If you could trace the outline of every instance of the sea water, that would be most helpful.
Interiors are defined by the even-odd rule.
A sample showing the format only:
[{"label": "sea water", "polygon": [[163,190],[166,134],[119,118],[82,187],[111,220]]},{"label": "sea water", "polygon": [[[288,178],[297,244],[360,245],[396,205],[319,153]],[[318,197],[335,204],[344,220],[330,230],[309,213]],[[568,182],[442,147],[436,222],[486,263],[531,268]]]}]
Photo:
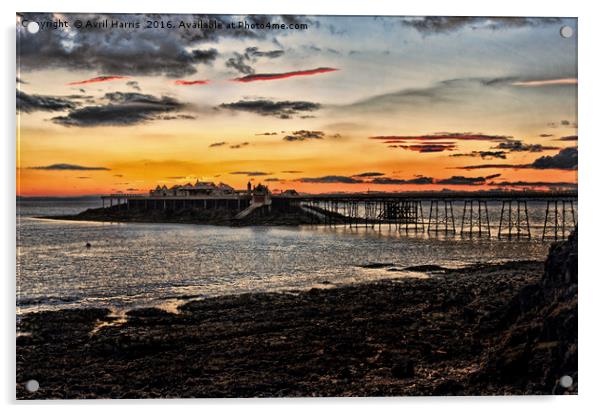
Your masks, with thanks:
[{"label": "sea water", "polygon": [[[100,206],[100,199],[70,200],[20,200],[17,209],[17,309],[19,314],[34,311],[68,308],[107,307],[120,311],[142,306],[164,306],[192,299],[251,292],[278,291],[292,292],[317,287],[323,288],[352,283],[367,282],[390,277],[417,276],[413,271],[389,271],[424,264],[455,268],[478,263],[545,259],[550,242],[542,242],[540,237],[545,211],[545,203],[529,205],[533,239],[526,240],[468,237],[438,235],[400,231],[385,224],[380,227],[349,226],[327,227],[311,226],[289,227],[235,227],[177,224],[111,223],[68,221],[36,218],[42,216],[78,213],[86,209]],[[492,228],[499,223],[500,205],[490,205],[489,211]],[[461,220],[461,204],[454,210],[457,229]],[[386,264],[379,268],[363,268],[368,264]]]}]

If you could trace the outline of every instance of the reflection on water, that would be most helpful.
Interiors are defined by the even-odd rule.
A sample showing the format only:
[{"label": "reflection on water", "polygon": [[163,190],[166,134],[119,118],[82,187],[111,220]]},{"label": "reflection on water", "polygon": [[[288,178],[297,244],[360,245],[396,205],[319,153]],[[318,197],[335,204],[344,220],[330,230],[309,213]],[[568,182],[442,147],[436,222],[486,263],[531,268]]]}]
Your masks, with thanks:
[{"label": "reflection on water", "polygon": [[[368,263],[393,263],[395,268],[436,263],[445,267],[458,267],[479,262],[498,262],[521,259],[543,259],[549,244],[538,242],[478,239],[432,237],[427,234],[409,235],[384,226],[378,231],[372,228],[326,227],[248,227],[238,228],[192,225],[73,222],[37,219],[36,215],[76,213],[97,203],[24,202],[20,205],[18,225],[18,287],[17,302],[20,312],[66,307],[105,306],[120,309],[146,305],[158,305],[173,312],[174,304],[189,299],[247,292],[304,289],[319,286],[325,288],[346,283],[369,281],[385,277],[416,276],[420,274],[387,271],[390,268],[370,269],[359,267]],[[539,212],[533,212],[535,226]],[[92,248],[86,248],[85,243],[90,241]]]}]

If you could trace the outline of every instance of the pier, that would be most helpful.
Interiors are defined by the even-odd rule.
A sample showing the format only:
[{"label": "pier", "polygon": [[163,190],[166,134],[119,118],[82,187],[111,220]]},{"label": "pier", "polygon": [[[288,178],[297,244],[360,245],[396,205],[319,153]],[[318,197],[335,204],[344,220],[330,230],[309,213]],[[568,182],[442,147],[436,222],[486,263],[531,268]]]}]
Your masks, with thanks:
[{"label": "pier", "polygon": [[[576,206],[578,197],[576,191],[541,192],[537,191],[441,192],[412,192],[384,193],[380,192],[319,194],[272,194],[268,191],[259,194],[248,191],[236,191],[226,195],[202,195],[168,196],[123,194],[102,195],[103,207],[143,210],[157,209],[168,210],[193,209],[227,209],[241,219],[252,213],[268,213],[273,209],[283,210],[300,209],[312,217],[313,224],[329,226],[342,225],[352,228],[368,227],[380,230],[385,227],[399,231],[454,236],[517,239],[528,239],[535,238],[530,213],[534,203],[545,203],[545,216],[543,220],[543,230],[539,237],[543,240],[564,240],[577,225]],[[491,211],[492,205],[500,206],[501,212],[494,223]]]}]

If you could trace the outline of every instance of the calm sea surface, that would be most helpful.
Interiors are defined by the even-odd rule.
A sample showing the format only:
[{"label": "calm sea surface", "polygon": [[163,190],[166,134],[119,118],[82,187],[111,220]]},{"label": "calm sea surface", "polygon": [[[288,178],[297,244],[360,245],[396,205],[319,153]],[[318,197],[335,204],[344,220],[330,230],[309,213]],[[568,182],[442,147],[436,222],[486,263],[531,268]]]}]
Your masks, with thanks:
[{"label": "calm sea surface", "polygon": [[[449,238],[400,233],[383,225],[380,232],[371,228],[271,227],[254,227],[236,228],[194,225],[77,222],[39,219],[34,216],[77,213],[85,209],[100,206],[97,200],[44,201],[28,201],[19,202],[17,216],[17,313],[53,309],[79,307],[110,307],[117,311],[139,306],[158,306],[169,308],[188,299],[249,292],[304,289],[403,276],[404,272],[390,272],[385,269],[366,269],[359,266],[371,263],[393,263],[397,268],[425,264],[436,264],[446,267],[459,267],[480,262],[498,262],[527,259],[544,259],[549,245],[539,239],[546,204],[530,204],[529,211],[535,240],[527,241]],[[499,222],[499,204],[489,207],[492,226]],[[455,205],[456,224],[460,223],[461,207]],[[93,248],[84,247],[89,241]]]}]

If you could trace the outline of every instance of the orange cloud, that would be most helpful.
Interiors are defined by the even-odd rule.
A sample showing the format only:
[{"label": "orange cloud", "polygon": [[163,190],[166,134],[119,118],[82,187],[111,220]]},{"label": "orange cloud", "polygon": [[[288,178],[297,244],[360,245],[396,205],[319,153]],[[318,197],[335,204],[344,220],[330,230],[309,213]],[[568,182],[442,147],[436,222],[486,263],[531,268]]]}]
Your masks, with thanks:
[{"label": "orange cloud", "polygon": [[198,85],[205,85],[210,83],[210,81],[208,80],[189,80],[191,81],[185,80],[180,79],[173,82],[177,85],[185,86]]},{"label": "orange cloud", "polygon": [[130,77],[122,76],[100,76],[98,77],[97,77],[85,80],[67,83],[67,85],[73,86],[74,85],[80,85],[94,83],[105,82],[109,81],[118,80],[128,79]]},{"label": "orange cloud", "polygon": [[512,83],[513,86],[530,87],[535,87],[555,85],[576,85],[579,81],[575,78],[559,78],[561,79],[538,80],[525,81],[517,82]]},{"label": "orange cloud", "polygon": [[339,69],[326,67],[321,67],[315,69],[296,71],[280,73],[276,73],[256,74],[248,75],[240,78],[232,79],[232,81],[240,82],[245,83],[257,81],[275,80],[288,78],[298,76],[305,76],[326,73],[340,70]]}]

